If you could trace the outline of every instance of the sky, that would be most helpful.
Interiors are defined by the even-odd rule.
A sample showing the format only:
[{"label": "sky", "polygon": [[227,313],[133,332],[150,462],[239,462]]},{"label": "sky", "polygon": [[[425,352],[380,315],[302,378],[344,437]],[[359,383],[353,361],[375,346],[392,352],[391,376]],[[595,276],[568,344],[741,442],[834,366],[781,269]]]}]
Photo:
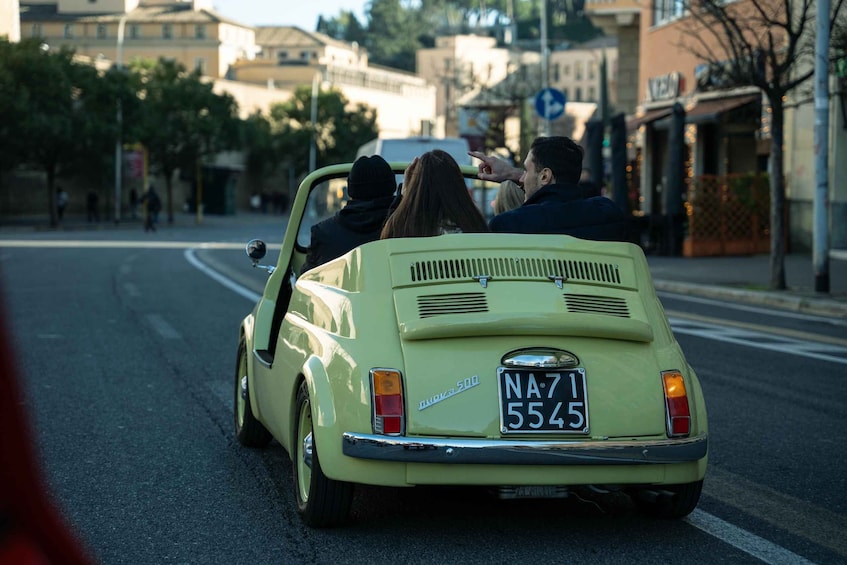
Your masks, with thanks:
[{"label": "sky", "polygon": [[308,31],[314,31],[319,16],[336,17],[341,10],[353,11],[360,21],[364,20],[363,12],[367,0],[213,0],[214,8],[221,14],[240,23],[253,26],[268,25],[293,25]]}]

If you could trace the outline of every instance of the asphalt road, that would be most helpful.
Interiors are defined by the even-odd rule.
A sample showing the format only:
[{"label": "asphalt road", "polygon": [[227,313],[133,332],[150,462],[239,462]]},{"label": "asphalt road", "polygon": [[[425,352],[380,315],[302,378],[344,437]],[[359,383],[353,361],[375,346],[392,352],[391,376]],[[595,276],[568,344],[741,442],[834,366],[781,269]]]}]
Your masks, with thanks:
[{"label": "asphalt road", "polygon": [[693,563],[731,562],[838,563],[847,559],[847,477],[843,471],[840,432],[847,427],[847,343],[844,323],[665,295],[661,296],[683,348],[702,381],[710,415],[710,464],[700,506],[686,521],[651,521],[637,513],[626,496],[585,494],[581,500],[508,502],[489,499],[484,492],[461,489],[358,489],[350,527],[319,532],[302,526],[294,508],[289,457],[276,443],[264,451],[241,448],[233,436],[231,386],[239,321],[252,307],[251,296],[261,290],[265,274],[250,267],[241,245],[254,234],[274,243],[282,238],[280,225],[255,225],[244,227],[162,229],[156,235],[134,232],[4,235],[0,243],[0,279],[39,450],[52,493],[87,548],[102,563]]}]

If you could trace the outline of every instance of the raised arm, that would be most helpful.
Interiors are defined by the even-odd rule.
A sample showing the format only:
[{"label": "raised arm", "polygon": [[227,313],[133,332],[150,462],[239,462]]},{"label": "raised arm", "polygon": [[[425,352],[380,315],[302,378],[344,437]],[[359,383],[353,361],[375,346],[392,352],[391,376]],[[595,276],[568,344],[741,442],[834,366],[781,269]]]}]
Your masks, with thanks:
[{"label": "raised arm", "polygon": [[520,185],[523,174],[523,170],[510,164],[505,160],[495,156],[488,156],[481,152],[477,151],[468,151],[469,155],[481,161],[478,166],[478,175],[480,179],[497,182],[502,182],[506,180],[512,180]]}]

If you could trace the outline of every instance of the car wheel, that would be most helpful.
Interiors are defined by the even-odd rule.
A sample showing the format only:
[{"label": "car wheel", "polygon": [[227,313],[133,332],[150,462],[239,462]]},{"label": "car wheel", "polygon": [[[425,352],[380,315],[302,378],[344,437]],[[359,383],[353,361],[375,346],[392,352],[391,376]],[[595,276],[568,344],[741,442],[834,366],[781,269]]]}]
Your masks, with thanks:
[{"label": "car wheel", "polygon": [[296,435],[295,439],[293,473],[295,493],[299,514],[306,525],[317,528],[331,527],[343,524],[348,517],[353,495],[353,487],[351,483],[329,479],[323,474],[313,433],[310,401],[307,382],[303,381],[298,389],[297,402]]},{"label": "car wheel", "polygon": [[234,384],[234,418],[236,437],[241,444],[248,447],[265,447],[272,439],[271,435],[261,422],[256,419],[252,411],[249,394],[247,371],[247,351],[245,341],[242,339],[239,345]]},{"label": "car wheel", "polygon": [[631,495],[638,509],[643,513],[656,518],[667,519],[676,519],[685,517],[693,511],[699,502],[703,481],[701,480],[696,482],[676,485],[666,485],[658,487],[635,490]]}]

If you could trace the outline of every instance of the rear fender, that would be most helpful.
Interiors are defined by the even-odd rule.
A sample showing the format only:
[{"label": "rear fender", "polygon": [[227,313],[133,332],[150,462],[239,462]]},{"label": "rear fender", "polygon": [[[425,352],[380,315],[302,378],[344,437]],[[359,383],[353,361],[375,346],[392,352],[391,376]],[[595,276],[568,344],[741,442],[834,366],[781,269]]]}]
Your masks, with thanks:
[{"label": "rear fender", "polygon": [[[325,458],[324,454],[331,450],[340,452],[340,442],[341,432],[337,430],[338,422],[334,395],[326,368],[320,358],[313,355],[306,360],[303,369],[303,375],[308,387],[312,414],[313,430],[316,444],[322,447],[320,453],[323,468]],[[296,393],[292,399],[291,406],[290,430],[282,436],[289,438],[289,445],[285,446],[290,455],[295,452],[293,444],[296,433],[297,416],[296,411]],[[297,385],[294,390],[300,389]]]}]

